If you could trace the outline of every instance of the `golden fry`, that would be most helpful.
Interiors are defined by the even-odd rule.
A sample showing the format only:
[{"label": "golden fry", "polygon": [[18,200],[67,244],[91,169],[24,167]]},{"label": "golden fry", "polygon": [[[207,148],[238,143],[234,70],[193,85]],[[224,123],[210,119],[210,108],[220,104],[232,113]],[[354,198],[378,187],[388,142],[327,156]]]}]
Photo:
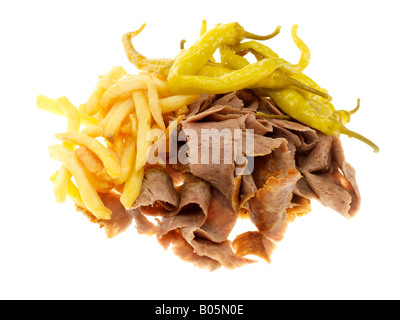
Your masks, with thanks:
[{"label": "golden fry", "polygon": [[150,76],[148,82],[148,98],[150,110],[152,114],[153,118],[158,126],[163,130],[165,131],[166,129],[164,121],[162,115],[157,89],[154,83],[153,77]]},{"label": "golden fry", "polygon": [[[54,101],[67,119],[67,131],[72,131],[77,132],[80,128],[80,118],[78,109],[65,97],[60,97]],[[55,179],[53,187],[54,194],[57,202],[61,203],[65,202],[67,196],[69,183],[71,179],[71,174],[63,165],[60,169],[56,179]],[[65,142],[63,144],[68,150],[73,151],[74,147],[72,144]]]},{"label": "golden fry", "polygon": [[123,121],[130,113],[134,112],[135,108],[133,101],[131,97],[129,97],[121,103],[116,105],[112,108],[112,112],[110,112],[111,116],[110,117],[106,116],[103,132],[105,138],[112,142],[113,142],[116,137],[117,136]]},{"label": "golden fry", "polygon": [[67,126],[67,131],[74,131],[76,132],[80,130],[80,121],[79,112],[77,108],[70,102],[68,98],[64,97],[61,97],[55,100],[55,101],[59,107],[63,112],[64,113],[67,120],[68,125]]},{"label": "golden fry", "polygon": [[[138,90],[147,90],[148,86],[148,75],[128,75],[116,83],[106,90],[102,97],[101,102],[101,107],[107,112],[111,106],[116,100],[128,97],[133,91]],[[164,81],[154,78],[154,83],[158,91],[161,95],[165,97],[171,94],[166,81]]]},{"label": "golden fry", "polygon": [[[68,186],[68,191],[67,193],[70,199],[78,206],[84,209],[86,208],[81,197],[79,190],[71,180],[70,179]],[[54,183],[59,173],[59,171],[56,171],[50,178],[50,180]]]},{"label": "golden fry", "polygon": [[[38,109],[53,113],[54,114],[61,116],[65,116],[65,114],[64,113],[56,102],[56,101],[43,95],[39,95],[36,102],[37,106]],[[89,117],[86,116],[79,112],[80,120],[83,125],[88,126],[92,125],[96,125],[97,123],[96,119]]]},{"label": "golden fry", "polygon": [[164,98],[163,98],[159,101],[162,112],[163,113],[168,113],[182,108],[196,101],[201,96],[195,95],[176,95]]},{"label": "golden fry", "polygon": [[102,180],[108,183],[108,184],[112,184],[113,183],[113,179],[111,177],[107,172],[101,160],[95,155],[87,148],[87,147],[83,146],[75,150],[75,154],[82,163],[87,170],[92,173],[95,174],[98,179]]},{"label": "golden fry", "polygon": [[126,75],[126,71],[121,67],[113,67],[108,73],[100,78],[95,87],[87,102],[86,109],[87,115],[92,116],[96,114],[100,109],[100,102],[104,93],[109,87],[113,85],[115,81],[121,78]]},{"label": "golden fry", "polygon": [[111,147],[112,149],[115,153],[119,159],[120,159],[122,155],[124,150],[125,138],[123,134],[119,134],[114,140],[114,142]]},{"label": "golden fry", "polygon": [[72,132],[63,133],[55,134],[56,138],[62,141],[72,143],[81,146],[85,146],[95,154],[103,163],[108,173],[112,178],[116,178],[120,173],[121,168],[118,159],[97,140],[87,135],[82,133]]},{"label": "golden fry", "polygon": [[88,178],[93,186],[97,192],[104,193],[106,193],[110,191],[114,188],[114,183],[110,183],[99,178],[96,174],[86,171],[87,173]]},{"label": "golden fry", "polygon": [[93,173],[100,172],[101,172],[104,167],[101,161],[97,158],[93,154],[86,146],[81,146],[74,151],[79,160],[81,161],[87,170]]},{"label": "golden fry", "polygon": [[135,141],[132,137],[128,136],[127,136],[125,140],[125,146],[122,154],[120,164],[121,162],[121,174],[115,179],[114,180],[116,185],[120,185],[126,181],[132,169],[133,165],[135,161],[136,149]]},{"label": "golden fry", "polygon": [[103,133],[103,128],[99,125],[92,125],[85,128],[81,131],[82,133],[87,135],[93,138],[102,137]]},{"label": "golden fry", "polygon": [[120,200],[123,206],[127,209],[131,208],[134,202],[135,202],[139,195],[141,190],[142,183],[144,176],[144,167],[143,167],[137,171],[133,167],[129,176],[124,185],[123,191],[122,191],[121,195]]},{"label": "golden fry", "polygon": [[184,107],[183,107],[179,109],[174,112],[176,117],[178,117],[182,115],[186,115],[189,111],[188,107],[186,106]]},{"label": "golden fry", "polygon": [[53,189],[56,200],[59,204],[65,202],[67,194],[68,194],[69,183],[71,179],[72,175],[71,174],[66,168],[64,165],[62,165],[54,181]]},{"label": "golden fry", "polygon": [[55,145],[50,147],[49,148],[49,154],[54,160],[61,161],[66,168],[70,171],[75,180],[81,195],[83,203],[88,210],[99,219],[107,220],[111,219],[111,210],[104,206],[98,194],[93,185],[90,181],[85,170],[80,162],[73,152],[69,151],[64,147],[60,145]]},{"label": "golden fry", "polygon": [[125,120],[121,125],[120,129],[120,133],[127,134],[131,134],[132,132],[132,124],[130,118],[128,119],[130,120]]},{"label": "golden fry", "polygon": [[151,115],[148,103],[144,93],[141,91],[133,91],[132,96],[135,106],[138,123],[137,140],[137,146],[136,165],[135,170],[137,171],[145,165],[147,161],[147,153],[153,141],[147,141],[146,138],[148,133],[151,129]]},{"label": "golden fry", "polygon": [[105,75],[101,78],[101,82],[104,89],[106,90],[118,81],[127,74],[123,67],[119,66],[115,66],[117,67],[114,67]]},{"label": "golden fry", "polygon": [[130,114],[132,115],[129,115],[131,122],[131,134],[134,139],[137,139],[137,137],[138,123],[137,118],[135,114]]}]

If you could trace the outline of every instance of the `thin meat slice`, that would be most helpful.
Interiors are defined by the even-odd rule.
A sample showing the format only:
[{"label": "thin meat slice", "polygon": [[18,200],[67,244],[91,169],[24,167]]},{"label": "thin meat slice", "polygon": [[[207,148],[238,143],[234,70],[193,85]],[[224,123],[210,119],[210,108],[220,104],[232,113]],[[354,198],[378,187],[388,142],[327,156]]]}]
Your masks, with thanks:
[{"label": "thin meat slice", "polygon": [[344,189],[326,177],[308,172],[303,172],[304,175],[308,183],[317,196],[320,202],[324,205],[329,207],[333,209],[341,214],[346,217],[350,217],[348,213],[350,209],[350,205],[352,200],[351,195]]},{"label": "thin meat slice", "polygon": [[272,126],[265,125],[265,123],[260,122],[256,117],[254,114],[248,114],[245,119],[245,125],[246,129],[253,129],[255,134],[263,136],[269,132],[272,132],[273,130]]},{"label": "thin meat slice", "polygon": [[244,102],[238,97],[238,93],[239,92],[235,91],[224,95],[220,98],[216,100],[213,102],[213,106],[225,105],[233,107],[235,109],[242,109],[244,106]]},{"label": "thin meat slice", "polygon": [[285,213],[287,209],[291,204],[291,200],[293,195],[293,189],[301,175],[297,170],[293,169],[287,171],[286,176],[278,178],[272,177],[268,178],[263,188],[258,190],[255,196],[249,200],[250,208],[249,213],[252,221],[261,233],[275,241],[279,241],[282,240],[287,226],[287,222]]},{"label": "thin meat slice", "polygon": [[214,242],[221,242],[227,239],[232,230],[236,223],[237,217],[236,211],[234,210],[229,202],[219,191],[212,187],[211,194],[212,194],[207,214],[207,217],[204,223],[197,231],[197,234]]},{"label": "thin meat slice", "polygon": [[131,225],[132,221],[132,217],[129,215],[120,201],[120,195],[115,192],[110,192],[106,193],[99,193],[100,197],[103,202],[105,206],[111,210],[111,220],[99,220],[92,214],[90,212],[79,207],[77,207],[77,210],[82,212],[91,222],[99,224],[105,231],[108,238],[112,238],[124,231]]},{"label": "thin meat slice", "polygon": [[[184,260],[192,263],[201,268],[206,268],[212,271],[222,265],[231,269],[250,262],[250,260],[238,257],[234,254],[227,238],[236,223],[237,216],[224,196],[217,190],[213,188],[211,194],[212,194],[206,215],[204,215],[204,220],[194,213],[179,213],[174,217],[164,218],[160,226],[158,234],[160,243],[166,248],[171,246],[174,253]],[[185,202],[185,195],[181,197]]]},{"label": "thin meat slice", "polygon": [[308,199],[304,197],[294,194],[291,203],[291,207],[289,207],[286,211],[287,220],[288,222],[292,222],[298,217],[300,217],[308,214],[311,210],[311,201]]},{"label": "thin meat slice", "polygon": [[[187,143],[189,150],[189,166],[192,174],[208,182],[222,193],[228,199],[232,199],[235,191],[234,175],[235,171],[234,153],[235,143],[235,138],[233,130],[241,130],[238,120],[227,120],[220,122],[191,123],[183,122],[183,128],[184,132],[194,131],[198,139],[194,139],[190,135]],[[215,131],[209,131],[209,135],[204,135],[204,130],[210,130],[215,128]],[[219,155],[214,151],[216,147],[215,143],[219,143],[218,149]],[[203,158],[208,154],[208,159]]]},{"label": "thin meat slice", "polygon": [[279,109],[274,101],[269,97],[259,97],[260,103],[258,109],[258,111],[268,114],[281,115],[284,113]]},{"label": "thin meat slice", "polygon": [[293,192],[297,195],[311,200],[312,199],[318,200],[318,197],[315,193],[311,188],[306,179],[303,175],[299,180],[298,180]]},{"label": "thin meat slice", "polygon": [[311,151],[306,157],[301,157],[299,162],[300,170],[309,172],[322,171],[327,171],[331,166],[331,151],[333,136],[323,135],[325,134],[319,134],[319,139],[315,146]]},{"label": "thin meat slice", "polygon": [[201,256],[194,252],[192,246],[183,238],[180,230],[176,229],[168,233],[158,240],[165,250],[171,247],[172,252],[177,256],[183,261],[191,263],[195,266],[201,269],[205,269],[210,271],[214,271],[220,268],[221,264],[217,261],[207,256]]},{"label": "thin meat slice", "polygon": [[180,201],[179,196],[176,191],[171,176],[163,168],[157,167],[148,167],[145,171],[140,194],[134,204],[132,209],[141,208],[141,211],[146,214],[157,215],[165,215],[174,210],[178,207]]},{"label": "thin meat slice", "polygon": [[249,255],[254,255],[259,257],[265,260],[269,263],[271,263],[271,258],[272,252],[276,249],[277,245],[260,232],[258,231],[249,231],[239,235],[233,240],[232,245],[233,249],[235,250],[235,254],[241,257]]},{"label": "thin meat slice", "polygon": [[194,115],[205,110],[211,106],[216,97],[216,95],[201,95],[199,99],[193,103],[188,106],[189,111],[186,116],[187,117]]},{"label": "thin meat slice", "polygon": [[[257,157],[266,155],[270,153],[275,149],[279,148],[282,144],[286,144],[286,141],[283,139],[276,139],[252,133],[248,131],[243,131],[242,140],[242,149],[243,153],[247,156],[253,157]],[[248,144],[249,141],[252,144]]]},{"label": "thin meat slice", "polygon": [[304,152],[309,150],[314,147],[315,143],[319,140],[319,136],[317,131],[310,127],[302,124],[295,121],[291,121],[279,119],[272,119],[271,122],[276,128],[278,127],[283,128],[292,132],[296,134],[300,140],[300,145],[296,145],[298,152]]},{"label": "thin meat slice", "polygon": [[[244,175],[242,179],[240,194],[239,199],[239,209],[246,208],[244,209],[248,210],[248,206],[245,204],[254,196],[258,189],[256,184],[252,175]],[[256,164],[254,168],[257,168]]]},{"label": "thin meat slice", "polygon": [[345,179],[341,179],[342,187],[351,194],[352,199],[348,213],[350,217],[354,217],[360,208],[361,204],[361,196],[358,185],[356,181],[356,172],[354,168],[350,164],[346,162],[343,148],[339,137],[334,136],[332,144],[332,158],[339,167]]},{"label": "thin meat slice", "polygon": [[186,123],[193,122],[197,122],[202,120],[205,118],[209,117],[209,116],[222,110],[226,107],[224,106],[218,105],[209,108],[202,112],[191,115],[188,114],[186,117],[187,117],[185,121]]},{"label": "thin meat slice", "polygon": [[181,201],[178,208],[168,217],[163,218],[158,228],[157,235],[159,239],[170,231],[184,227],[199,227],[204,224],[207,218],[208,209],[210,204],[211,196],[210,187],[208,183],[193,176],[191,179],[186,180],[181,189]]},{"label": "thin meat slice", "polygon": [[144,234],[150,236],[156,235],[157,231],[157,226],[155,225],[146,218],[146,216],[141,213],[140,209],[134,209],[129,211],[129,213],[135,221],[136,223],[136,228],[139,234]]},{"label": "thin meat slice", "polygon": [[197,237],[195,234],[197,228],[182,228],[181,231],[183,238],[192,246],[193,252],[200,256],[205,256],[217,261],[223,266],[229,269],[233,269],[254,262],[253,260],[248,259],[237,256],[233,251],[229,240],[217,243],[201,237]]},{"label": "thin meat slice", "polygon": [[356,182],[355,171],[345,160],[343,149],[339,138],[335,136],[329,136],[319,133],[319,139],[314,148],[308,154],[304,154],[299,157],[299,161],[300,169],[305,179],[300,181],[295,190],[296,194],[304,196],[311,199],[316,197],[322,204],[338,212],[348,218],[352,217],[356,214],[360,207],[361,199],[359,190]]}]

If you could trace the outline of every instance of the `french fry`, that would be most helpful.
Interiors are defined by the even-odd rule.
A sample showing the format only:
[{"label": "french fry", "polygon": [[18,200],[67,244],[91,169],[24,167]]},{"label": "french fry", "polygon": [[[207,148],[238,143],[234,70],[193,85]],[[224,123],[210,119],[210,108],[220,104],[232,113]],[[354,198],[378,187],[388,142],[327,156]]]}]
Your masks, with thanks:
[{"label": "french fry", "polygon": [[96,118],[87,115],[87,104],[85,103],[79,105],[79,111],[82,124],[83,124],[86,126],[94,125],[98,125],[98,122]]},{"label": "french fry", "polygon": [[82,133],[72,132],[63,133],[55,134],[56,138],[62,141],[72,143],[81,146],[85,146],[95,154],[96,154],[103,163],[108,173],[112,178],[116,178],[120,173],[121,169],[118,159],[110,152],[97,140],[87,135]]},{"label": "french fry", "polygon": [[153,118],[158,126],[163,130],[165,131],[166,129],[164,121],[162,115],[157,89],[154,83],[153,77],[149,76],[148,85],[148,98],[150,110],[152,114]]},{"label": "french fry", "polygon": [[146,140],[150,140],[154,142],[156,142],[164,135],[165,131],[165,130],[160,129],[157,125],[153,125],[151,130],[148,134],[146,138]]},{"label": "french fry", "polygon": [[182,108],[196,101],[201,96],[197,95],[173,95],[175,96],[171,96],[160,99],[159,104],[160,102],[160,107],[162,111],[162,113],[168,113]]},{"label": "french fry", "polygon": [[112,142],[113,142],[116,137],[117,136],[123,121],[130,113],[134,112],[135,108],[132,98],[129,97],[121,103],[114,106],[109,114],[111,114],[110,117],[106,116],[103,132],[105,138]]},{"label": "french fry", "polygon": [[186,106],[184,107],[183,107],[179,109],[174,112],[176,117],[178,117],[182,115],[186,115],[189,111],[188,107]]},{"label": "french fry", "polygon": [[105,75],[101,77],[102,84],[104,89],[106,90],[127,74],[123,67],[119,66],[115,66],[117,67],[114,67]]},{"label": "french fry", "polygon": [[114,140],[114,142],[111,146],[112,150],[115,152],[116,156],[120,159],[122,155],[123,154],[125,141],[124,140],[124,136],[123,134],[119,134]]},{"label": "french fry", "polygon": [[132,137],[128,136],[127,136],[125,140],[125,147],[122,154],[120,162],[121,164],[121,174],[115,179],[114,180],[116,185],[120,185],[126,181],[132,169],[133,165],[135,161],[136,149],[135,141]]},{"label": "french fry", "polygon": [[96,84],[94,89],[89,98],[86,105],[86,109],[87,115],[92,116],[96,114],[100,108],[100,102],[105,91],[111,86],[115,83],[115,81],[121,78],[126,75],[126,71],[121,67],[113,67],[106,75],[102,76]]},{"label": "french fry", "polygon": [[[55,101],[60,108],[63,112],[64,113],[67,120],[67,131],[70,132],[79,132],[80,128],[80,121],[79,112],[77,108],[70,102],[68,98],[64,97],[61,97],[55,100]],[[70,148],[74,148],[71,145]]]},{"label": "french fry", "polygon": [[144,167],[140,168],[137,172],[133,167],[129,176],[124,185],[123,191],[122,191],[121,195],[120,200],[123,206],[127,209],[131,208],[134,202],[135,202],[139,195],[141,190],[142,183],[144,176]]},{"label": "french fry", "polygon": [[132,96],[135,106],[138,123],[137,138],[137,148],[136,163],[135,170],[138,171],[146,164],[147,160],[147,153],[153,141],[146,141],[147,134],[151,129],[151,115],[148,103],[146,97],[142,91],[133,91]]},{"label": "french fry", "polygon": [[84,168],[74,153],[70,151],[64,147],[60,145],[56,145],[49,147],[49,153],[51,158],[58,161],[62,162],[74,178],[78,188],[83,202],[86,208],[94,215],[99,219],[107,220],[111,219],[111,210],[104,206],[98,194],[93,185],[90,181]]},{"label": "french fry", "polygon": [[69,183],[71,179],[72,175],[71,174],[66,168],[64,165],[62,165],[54,181],[53,187],[53,191],[57,202],[61,203],[65,202],[67,194],[68,194]]},{"label": "french fry", "polygon": [[[36,104],[38,109],[42,110],[61,116],[65,116],[65,114],[64,113],[56,102],[56,101],[43,95],[39,95],[36,100]],[[96,119],[92,118],[93,117],[88,117],[79,112],[79,115],[81,123],[85,126],[96,125],[97,123]]]},{"label": "french fry", "polygon": [[[85,209],[86,208],[81,197],[79,190],[74,183],[70,180],[68,184],[68,190],[67,192],[68,196],[75,204],[83,209]],[[59,173],[59,171],[56,171],[50,178],[50,180],[54,183]]]},{"label": "french fry", "polygon": [[75,154],[82,163],[87,170],[92,173],[95,174],[98,179],[102,180],[108,183],[108,184],[112,184],[113,183],[113,179],[111,177],[107,172],[104,166],[104,165],[99,158],[95,155],[86,147],[85,146],[81,146],[75,150]]},{"label": "french fry", "polygon": [[[128,75],[113,85],[105,91],[102,97],[101,102],[101,106],[107,113],[110,108],[112,104],[118,99],[124,98],[129,96],[133,91],[138,90],[147,90],[148,86],[148,75]],[[171,94],[166,81],[164,81],[154,78],[154,83],[158,91],[161,95],[165,97]]]},{"label": "french fry", "polygon": [[132,132],[132,123],[129,117],[129,120],[123,122],[123,123],[120,128],[120,132],[126,134],[131,134]]},{"label": "french fry", "polygon": [[78,158],[83,164],[88,171],[93,173],[100,172],[104,169],[105,169],[101,161],[93,155],[91,151],[85,146],[81,146],[74,151],[75,154]]},{"label": "french fry", "polygon": [[103,133],[103,128],[99,125],[92,125],[85,128],[81,131],[82,133],[87,135],[93,138],[102,137]]},{"label": "french fry", "polygon": [[131,122],[131,134],[134,139],[137,139],[137,137],[138,123],[137,118],[135,114],[131,114],[129,115]]},{"label": "french fry", "polygon": [[[65,116],[67,120],[67,131],[72,131],[77,132],[80,128],[80,118],[78,109],[65,97],[61,97],[55,100],[55,102],[58,106]],[[59,204],[65,202],[67,196],[68,190],[69,182],[72,176],[70,172],[62,165],[56,178],[54,182],[53,189],[56,200]],[[63,144],[68,150],[73,151],[74,147],[72,144],[65,142]]]},{"label": "french fry", "polygon": [[96,174],[86,171],[87,173],[88,178],[93,186],[97,192],[104,193],[106,193],[110,191],[114,188],[114,183],[109,183],[99,178]]}]

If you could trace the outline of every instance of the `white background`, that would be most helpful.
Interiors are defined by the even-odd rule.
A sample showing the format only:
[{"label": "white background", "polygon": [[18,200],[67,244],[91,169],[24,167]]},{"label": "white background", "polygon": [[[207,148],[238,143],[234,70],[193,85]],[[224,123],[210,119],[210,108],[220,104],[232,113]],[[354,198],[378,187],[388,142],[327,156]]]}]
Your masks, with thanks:
[{"label": "white background", "polygon": [[[399,60],[398,36],[400,30],[398,1],[185,1],[38,1],[2,1],[0,5],[0,31],[1,35],[0,66],[1,139],[0,298],[5,299],[398,299],[400,283],[399,230],[400,226],[398,149],[399,145]],[[138,72],[125,58],[121,42],[122,33],[137,29],[145,21],[148,26],[134,42],[139,51],[152,58],[172,57],[178,52],[180,39],[185,38],[188,46],[197,39],[202,19],[207,19],[209,25],[237,21],[251,32],[263,34],[272,32],[278,24],[282,26],[282,33],[267,44],[288,61],[296,62],[300,55],[289,37],[292,24],[299,24],[298,34],[309,46],[312,56],[306,73],[329,91],[337,108],[350,110],[361,97],[361,110],[354,117],[348,128],[364,134],[380,146],[381,152],[375,155],[369,147],[354,139],[342,138],[348,160],[357,170],[357,176],[363,199],[362,207],[355,219],[349,220],[315,202],[312,213],[290,225],[285,238],[274,253],[271,265],[260,262],[232,271],[221,269],[212,273],[198,269],[162,249],[154,238],[139,236],[133,226],[126,232],[111,240],[107,239],[103,231],[74,210],[72,203],[56,204],[48,178],[60,165],[48,157],[47,147],[57,142],[52,133],[65,131],[65,119],[36,109],[35,101],[38,93],[54,98],[66,95],[76,106],[86,101],[98,77],[113,66],[121,65],[130,73]],[[253,227],[249,224],[240,224],[235,234]]]}]

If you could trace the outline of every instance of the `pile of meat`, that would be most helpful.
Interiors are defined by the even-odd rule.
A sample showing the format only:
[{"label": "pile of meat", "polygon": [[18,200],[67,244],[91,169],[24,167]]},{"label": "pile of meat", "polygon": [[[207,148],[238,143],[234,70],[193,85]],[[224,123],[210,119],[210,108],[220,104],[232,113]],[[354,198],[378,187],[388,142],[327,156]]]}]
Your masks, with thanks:
[{"label": "pile of meat", "polygon": [[[214,270],[222,266],[231,269],[245,265],[255,261],[244,257],[250,255],[261,257],[270,263],[271,253],[284,235],[289,223],[310,211],[310,200],[315,199],[350,219],[359,210],[360,196],[356,182],[354,169],[346,162],[340,140],[335,136],[328,136],[293,120],[267,119],[256,116],[257,111],[268,114],[283,115],[270,98],[258,96],[248,89],[221,95],[204,95],[189,107],[189,112],[179,126],[177,130],[193,130],[199,133],[203,129],[241,129],[245,135],[252,128],[255,142],[252,152],[245,155],[254,159],[254,168],[251,174],[238,174],[238,166],[235,162],[218,164],[201,164],[191,160],[191,154],[201,154],[204,147],[193,140],[187,140],[189,159],[189,164],[168,164],[164,166],[150,166],[146,169],[140,196],[131,209],[126,211],[118,200],[119,195],[115,193],[102,194],[102,200],[114,212],[111,221],[97,221],[86,212],[87,217],[103,226],[109,238],[125,230],[134,220],[139,233],[156,236],[163,248],[169,248],[182,259],[202,268]],[[232,241],[228,238],[239,217],[250,219],[258,231],[250,231],[239,235]]]}]

